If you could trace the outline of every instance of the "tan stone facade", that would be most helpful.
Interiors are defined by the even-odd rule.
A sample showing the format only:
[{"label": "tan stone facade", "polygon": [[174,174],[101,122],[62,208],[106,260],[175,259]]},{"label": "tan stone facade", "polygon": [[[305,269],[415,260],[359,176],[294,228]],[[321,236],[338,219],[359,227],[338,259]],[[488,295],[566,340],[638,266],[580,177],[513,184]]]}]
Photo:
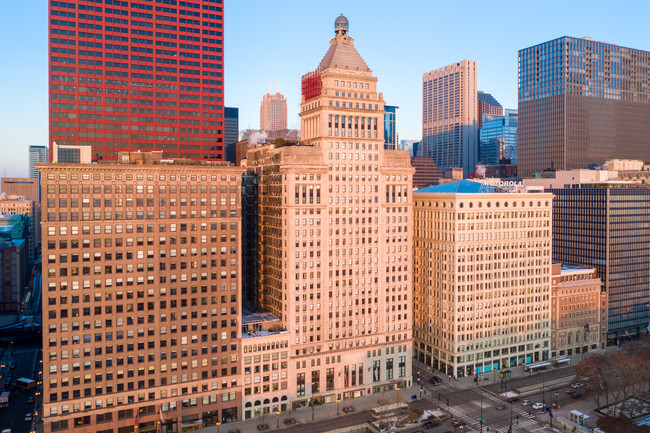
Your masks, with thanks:
[{"label": "tan stone facade", "polygon": [[109,432],[170,432],[198,430],[203,426],[241,418],[241,303],[240,180],[242,169],[203,163],[156,161],[133,157],[120,160],[125,164],[40,164],[44,203],[43,220],[43,320],[44,372],[43,409],[44,431]]},{"label": "tan stone facade", "polygon": [[551,194],[518,192],[510,193],[482,191],[476,182],[458,181],[414,192],[414,335],[416,355],[419,360],[453,377],[461,377],[548,359],[550,354],[551,228]]},{"label": "tan stone facade", "polygon": [[473,171],[475,166],[479,161],[478,124],[479,126],[477,87],[477,62],[472,60],[461,61],[423,74],[423,107],[422,130],[422,156],[433,157],[441,171],[445,173],[448,168],[459,167],[463,169],[463,175],[466,179]]},{"label": "tan stone facade", "polygon": [[304,77],[301,116],[303,145],[268,146],[248,151],[246,189],[257,219],[250,221],[251,249],[259,259],[251,267],[249,288],[261,307],[280,318],[290,335],[289,383],[288,396],[292,408],[300,409],[314,402],[331,403],[410,384],[412,344],[411,229],[411,195],[413,171],[408,152],[383,150],[383,100],[376,90],[377,81],[354,48],[351,37],[338,31],[317,71]]},{"label": "tan stone facade", "polygon": [[28,199],[38,203],[38,179],[34,178],[10,178],[4,177],[0,179],[1,185],[0,189],[3,194],[10,195],[15,195],[24,196]]},{"label": "tan stone facade", "polygon": [[563,265],[559,263],[553,263],[551,302],[551,348],[553,357],[572,355],[603,347],[606,341],[607,296],[603,289],[602,281],[597,275],[596,269],[583,267]]},{"label": "tan stone facade", "polygon": [[260,129],[270,131],[287,129],[287,101],[283,94],[278,93],[272,94],[268,93],[263,96],[260,107]]}]

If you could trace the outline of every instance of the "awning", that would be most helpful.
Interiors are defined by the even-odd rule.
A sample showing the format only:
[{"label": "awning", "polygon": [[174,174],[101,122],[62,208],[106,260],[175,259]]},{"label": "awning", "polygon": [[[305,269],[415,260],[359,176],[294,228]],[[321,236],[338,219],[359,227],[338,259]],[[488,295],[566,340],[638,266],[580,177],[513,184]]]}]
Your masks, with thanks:
[{"label": "awning", "polygon": [[532,369],[540,368],[544,367],[549,366],[552,364],[549,362],[538,362],[540,363],[529,364],[524,366],[528,369]]},{"label": "awning", "polygon": [[558,358],[560,359],[556,359],[554,362],[558,364],[565,363],[570,363],[571,361],[571,359],[569,358]]}]

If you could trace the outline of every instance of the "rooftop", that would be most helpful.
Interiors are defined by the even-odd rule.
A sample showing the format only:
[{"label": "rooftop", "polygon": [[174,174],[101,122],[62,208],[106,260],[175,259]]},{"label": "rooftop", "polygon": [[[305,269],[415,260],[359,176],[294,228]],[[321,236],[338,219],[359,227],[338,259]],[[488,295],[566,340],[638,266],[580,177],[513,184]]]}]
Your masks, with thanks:
[{"label": "rooftop", "polygon": [[577,266],[565,264],[562,264],[561,271],[562,274],[572,273],[579,272],[592,272],[596,269],[593,268],[581,266]]},{"label": "rooftop", "polygon": [[436,193],[467,194],[484,194],[507,193],[516,193],[541,192],[541,188],[533,188],[530,190],[521,184],[521,182],[507,181],[503,181],[496,179],[484,179],[480,180],[459,180],[438,185],[435,185],[414,191],[417,193]]}]

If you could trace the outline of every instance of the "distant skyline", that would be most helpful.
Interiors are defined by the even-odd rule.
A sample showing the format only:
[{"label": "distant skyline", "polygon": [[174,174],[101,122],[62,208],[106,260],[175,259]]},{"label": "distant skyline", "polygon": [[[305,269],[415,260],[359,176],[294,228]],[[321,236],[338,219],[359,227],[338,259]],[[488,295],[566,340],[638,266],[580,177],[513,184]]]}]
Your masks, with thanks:
[{"label": "distant skyline", "polygon": [[[240,108],[239,128],[259,128],[259,102],[265,93],[279,91],[287,98],[289,128],[299,128],[300,76],[316,67],[327,50],[334,33],[334,20],[342,12],[350,21],[350,33],[358,50],[379,81],[378,88],[388,105],[398,105],[397,128],[400,139],[421,139],[422,73],[465,59],[477,60],[478,65],[478,89],[492,94],[504,108],[517,108],[517,50],[566,35],[577,37],[588,36],[596,40],[643,50],[650,50],[650,33],[644,31],[650,5],[642,1],[628,1],[622,8],[605,1],[490,2],[474,1],[452,2],[404,1],[396,8],[395,3],[384,0],[347,2],[338,0],[322,3],[310,3],[308,8],[298,1],[225,0],[225,105]],[[4,60],[0,66],[0,176],[27,176],[28,145],[48,145],[47,70],[47,0],[0,1],[0,49]]]}]

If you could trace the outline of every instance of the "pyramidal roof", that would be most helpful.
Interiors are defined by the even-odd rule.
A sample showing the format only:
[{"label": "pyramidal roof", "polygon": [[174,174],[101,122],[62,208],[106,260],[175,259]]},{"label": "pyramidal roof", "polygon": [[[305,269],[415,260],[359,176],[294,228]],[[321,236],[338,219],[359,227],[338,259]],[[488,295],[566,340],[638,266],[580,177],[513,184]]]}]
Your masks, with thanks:
[{"label": "pyramidal roof", "polygon": [[354,39],[350,37],[348,33],[349,25],[348,19],[341,14],[335,21],[335,36],[330,42],[330,47],[317,68],[321,71],[329,68],[339,68],[363,71],[371,71],[353,45]]},{"label": "pyramidal roof", "polygon": [[347,37],[344,39],[343,37],[337,36],[330,42],[331,46],[323,58],[318,67],[318,70],[323,70],[329,68],[346,68],[351,70],[370,71],[367,65],[354,46],[351,38]]}]

